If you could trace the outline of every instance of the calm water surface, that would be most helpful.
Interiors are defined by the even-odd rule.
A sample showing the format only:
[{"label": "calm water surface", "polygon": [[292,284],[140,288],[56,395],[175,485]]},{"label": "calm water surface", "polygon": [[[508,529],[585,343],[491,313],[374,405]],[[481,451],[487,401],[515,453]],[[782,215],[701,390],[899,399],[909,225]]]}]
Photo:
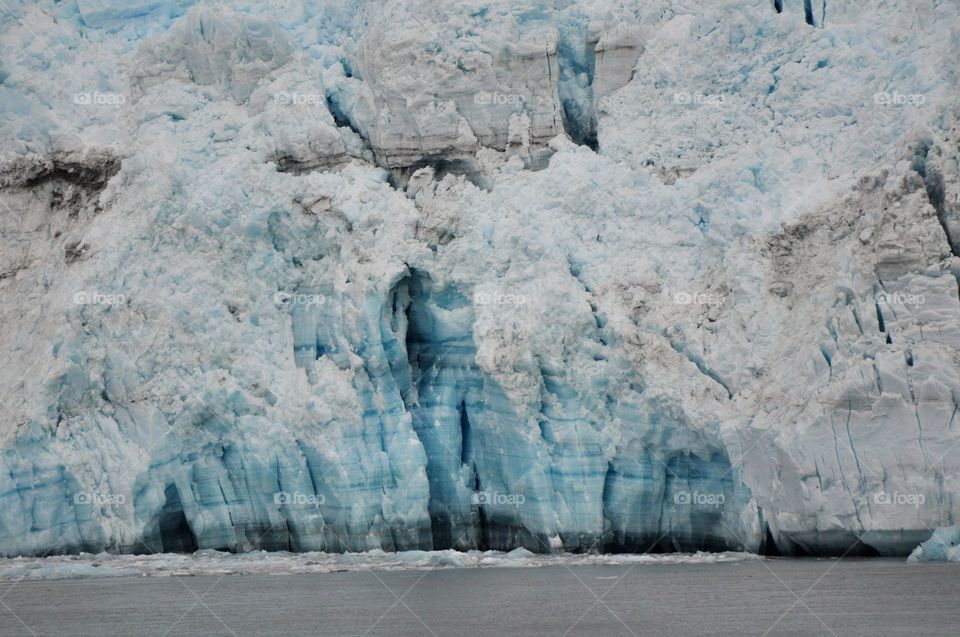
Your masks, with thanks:
[{"label": "calm water surface", "polygon": [[778,635],[946,635],[960,636],[960,564],[908,564],[901,560],[770,560],[681,566],[677,564],[477,569],[452,569],[284,575],[156,577],[0,582],[0,636],[27,635],[101,636],[126,635],[264,636],[271,635],[351,636],[485,636]]}]

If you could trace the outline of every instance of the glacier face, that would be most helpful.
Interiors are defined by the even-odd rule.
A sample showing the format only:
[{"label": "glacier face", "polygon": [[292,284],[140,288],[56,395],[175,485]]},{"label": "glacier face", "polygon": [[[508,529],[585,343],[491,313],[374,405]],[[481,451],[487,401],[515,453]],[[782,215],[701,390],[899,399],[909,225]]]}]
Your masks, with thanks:
[{"label": "glacier face", "polygon": [[950,3],[815,3],[812,26],[798,2],[775,11],[770,2],[463,2],[205,3],[84,1],[17,6],[1,15],[0,294],[0,399],[0,554],[279,549],[301,551],[476,549],[551,551],[745,550],[803,554],[906,554],[938,528],[957,523],[960,273],[960,110],[952,51],[960,40],[958,8]]}]

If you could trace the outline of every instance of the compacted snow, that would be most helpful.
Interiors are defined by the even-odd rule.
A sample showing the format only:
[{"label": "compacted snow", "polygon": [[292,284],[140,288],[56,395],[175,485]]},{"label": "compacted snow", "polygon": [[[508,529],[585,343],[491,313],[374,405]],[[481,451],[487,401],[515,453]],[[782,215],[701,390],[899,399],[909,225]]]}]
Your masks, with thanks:
[{"label": "compacted snow", "polygon": [[[0,555],[230,551],[323,552],[321,568],[342,567],[340,552],[377,551],[372,561],[505,559],[479,550],[553,552],[738,551],[828,555],[904,555],[960,515],[960,259],[960,133],[957,64],[960,6],[936,0],[785,3],[780,13],[769,0],[468,1],[204,2],[149,0],[44,1],[6,6],[0,18]],[[141,572],[159,567],[99,555],[53,563],[51,573]],[[0,564],[1,574],[29,568],[30,560]]]}]

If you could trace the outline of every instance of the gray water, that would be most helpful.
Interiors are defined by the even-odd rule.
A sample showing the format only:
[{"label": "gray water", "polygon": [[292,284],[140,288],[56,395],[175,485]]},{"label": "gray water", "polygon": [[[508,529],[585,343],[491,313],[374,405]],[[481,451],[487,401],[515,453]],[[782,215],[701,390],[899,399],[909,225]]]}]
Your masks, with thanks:
[{"label": "gray water", "polygon": [[901,560],[847,560],[772,559],[724,564],[599,566],[352,572],[300,575],[129,577],[102,579],[0,582],[0,635],[66,635],[75,636],[152,635],[241,636],[292,635],[491,636],[772,635],[960,635],[960,566],[947,564],[908,564]]}]

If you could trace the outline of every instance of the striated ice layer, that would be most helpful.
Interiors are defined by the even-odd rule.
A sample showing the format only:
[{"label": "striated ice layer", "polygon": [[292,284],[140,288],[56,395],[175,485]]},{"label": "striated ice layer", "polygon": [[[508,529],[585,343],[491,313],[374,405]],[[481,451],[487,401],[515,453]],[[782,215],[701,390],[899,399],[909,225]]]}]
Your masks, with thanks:
[{"label": "striated ice layer", "polygon": [[[671,449],[679,423],[644,422],[637,406],[621,406],[616,416],[636,423],[637,435],[649,437],[655,449],[634,460],[639,441],[621,458],[605,458],[602,433],[561,373],[543,368],[543,401],[535,422],[524,421],[501,386],[479,368],[473,337],[474,312],[471,300],[452,286],[438,284],[425,272],[412,270],[394,283],[384,305],[370,305],[358,354],[364,361],[357,387],[367,431],[393,427],[410,421],[426,456],[432,536],[423,542],[434,549],[483,547],[504,550],[521,546],[540,552],[562,547],[568,550],[677,550],[722,549],[747,544],[758,549],[757,524],[746,530],[737,515],[749,502],[721,446]],[[293,308],[294,354],[299,366],[313,370],[315,360],[327,358],[345,367],[351,347],[340,334],[333,302],[319,294],[301,290],[290,298],[304,303]]]}]

